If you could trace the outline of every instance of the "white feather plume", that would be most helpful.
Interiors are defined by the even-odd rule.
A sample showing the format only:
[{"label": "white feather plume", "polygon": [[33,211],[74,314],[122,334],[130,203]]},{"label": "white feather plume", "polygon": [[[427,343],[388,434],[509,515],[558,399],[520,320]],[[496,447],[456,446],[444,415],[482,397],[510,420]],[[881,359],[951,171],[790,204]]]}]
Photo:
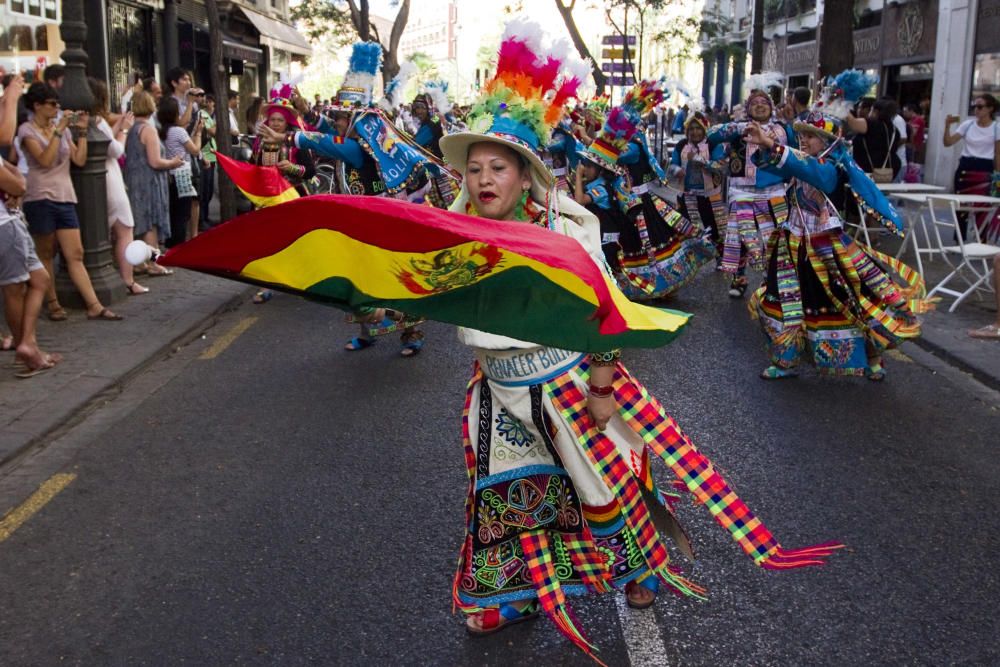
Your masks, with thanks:
[{"label": "white feather plume", "polygon": [[447,94],[448,83],[444,81],[432,81],[426,83],[424,87],[424,91],[431,99],[432,104],[439,114],[444,115],[450,112],[453,105],[449,100]]},{"label": "white feather plume", "polygon": [[508,22],[500,41],[505,41],[512,37],[516,37],[519,41],[523,41],[533,53],[541,53],[544,34],[541,25],[525,16],[520,16]]},{"label": "white feather plume", "polygon": [[759,90],[767,92],[771,88],[778,87],[782,87],[784,80],[784,75],[776,71],[765,71],[757,74],[753,74],[747,77],[743,89],[745,95],[749,95],[753,90]]},{"label": "white feather plume", "polygon": [[405,101],[403,96],[407,85],[410,79],[417,73],[418,69],[416,65],[411,61],[404,61],[400,66],[399,71],[396,76],[392,79],[386,88],[385,95],[379,103],[381,107],[389,111],[395,110]]}]

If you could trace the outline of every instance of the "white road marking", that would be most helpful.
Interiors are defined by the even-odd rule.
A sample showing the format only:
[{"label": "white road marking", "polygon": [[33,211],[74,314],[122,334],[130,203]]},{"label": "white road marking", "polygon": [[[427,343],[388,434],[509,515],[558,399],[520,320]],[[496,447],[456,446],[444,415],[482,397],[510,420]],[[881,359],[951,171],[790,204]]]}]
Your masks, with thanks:
[{"label": "white road marking", "polygon": [[624,593],[617,591],[613,594],[629,658],[632,667],[666,667],[668,663],[668,653],[653,609],[635,610],[628,607]]}]

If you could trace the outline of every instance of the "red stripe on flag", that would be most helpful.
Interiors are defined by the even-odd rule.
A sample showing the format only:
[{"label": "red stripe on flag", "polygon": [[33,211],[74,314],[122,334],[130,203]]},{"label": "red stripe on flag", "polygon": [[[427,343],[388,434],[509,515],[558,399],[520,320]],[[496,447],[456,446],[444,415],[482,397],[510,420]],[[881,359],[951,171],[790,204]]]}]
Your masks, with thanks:
[{"label": "red stripe on flag", "polygon": [[277,167],[265,167],[234,160],[225,156],[220,153],[216,153],[218,163],[238,188],[249,195],[256,197],[272,197],[280,195],[293,187],[281,174]]}]

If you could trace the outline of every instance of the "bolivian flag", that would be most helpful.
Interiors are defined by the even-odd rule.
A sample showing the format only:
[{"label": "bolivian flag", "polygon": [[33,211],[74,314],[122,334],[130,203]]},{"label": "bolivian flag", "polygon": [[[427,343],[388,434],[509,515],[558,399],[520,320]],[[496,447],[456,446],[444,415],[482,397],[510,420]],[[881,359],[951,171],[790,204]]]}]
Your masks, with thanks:
[{"label": "bolivian flag", "polygon": [[674,339],[691,315],[632,303],[575,239],[523,222],[494,221],[381,197],[338,195],[316,195],[248,213],[169,250],[158,262],[167,266],[182,267],[302,295],[351,311],[364,307],[383,307],[531,342],[580,352],[603,351],[620,347],[659,347]]},{"label": "bolivian flag", "polygon": [[260,166],[234,160],[216,152],[218,163],[241,192],[258,208],[263,208],[272,206],[296,199],[300,196],[292,185],[285,179],[277,168],[272,166]]}]

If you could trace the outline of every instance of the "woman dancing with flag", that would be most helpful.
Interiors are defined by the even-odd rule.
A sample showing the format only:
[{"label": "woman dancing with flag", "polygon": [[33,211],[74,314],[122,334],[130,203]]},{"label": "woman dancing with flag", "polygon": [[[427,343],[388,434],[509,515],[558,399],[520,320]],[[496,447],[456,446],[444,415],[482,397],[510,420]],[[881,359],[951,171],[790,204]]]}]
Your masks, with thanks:
[{"label": "woman dancing with flag", "polygon": [[[668,559],[663,533],[675,537],[682,551],[690,555],[690,546],[670,509],[679,494],[657,490],[650,471],[650,452],[662,458],[678,477],[678,484],[706,506],[760,566],[782,568],[819,564],[837,545],[784,551],[652,396],[624,369],[617,349],[588,353],[554,348],[469,328],[459,329],[460,340],[474,350],[477,361],[465,404],[463,433],[470,484],[466,508],[467,532],[453,586],[454,603],[468,615],[467,630],[474,635],[486,635],[545,612],[568,638],[592,656],[593,647],[578,630],[566,605],[566,595],[623,588],[631,607],[651,606],[660,584],[681,595],[703,598],[704,590],[684,577]],[[557,190],[538,154],[567,99],[574,94],[587,69],[545,53],[566,53],[564,49],[543,50],[540,27],[519,19],[506,27],[495,75],[470,113],[470,131],[442,137],[441,145],[446,161],[466,175],[454,210],[492,220],[540,226],[575,239],[589,251],[593,261],[604,264],[596,217]],[[683,328],[688,316],[670,311],[656,311],[670,330]]]}]

